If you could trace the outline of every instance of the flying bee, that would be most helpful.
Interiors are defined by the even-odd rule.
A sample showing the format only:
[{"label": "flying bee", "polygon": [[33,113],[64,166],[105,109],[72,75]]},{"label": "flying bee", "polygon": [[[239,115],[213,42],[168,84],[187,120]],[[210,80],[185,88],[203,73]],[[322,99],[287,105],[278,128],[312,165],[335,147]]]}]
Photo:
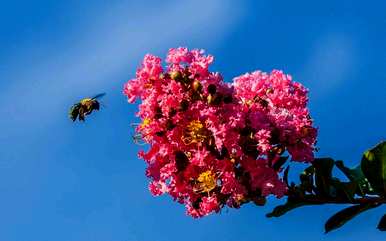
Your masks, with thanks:
[{"label": "flying bee", "polygon": [[91,98],[85,98],[81,100],[70,108],[69,115],[69,116],[72,121],[76,121],[78,117],[79,121],[83,121],[85,120],[85,116],[91,114],[93,110],[99,110],[100,108],[100,104],[98,100],[99,99],[105,95],[105,93],[101,93]]}]

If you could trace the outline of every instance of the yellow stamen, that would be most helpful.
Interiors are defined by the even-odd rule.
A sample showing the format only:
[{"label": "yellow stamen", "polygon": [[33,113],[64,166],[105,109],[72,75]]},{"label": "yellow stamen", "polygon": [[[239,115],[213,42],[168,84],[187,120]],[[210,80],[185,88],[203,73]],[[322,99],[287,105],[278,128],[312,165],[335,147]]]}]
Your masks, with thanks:
[{"label": "yellow stamen", "polygon": [[197,187],[197,191],[200,192],[209,192],[215,188],[217,186],[216,177],[214,173],[212,171],[208,170],[200,174],[198,178],[197,179],[198,182]]},{"label": "yellow stamen", "polygon": [[240,204],[241,204],[247,201],[244,195],[240,194],[236,194],[238,195],[235,195],[235,201]]},{"label": "yellow stamen", "polygon": [[199,120],[193,120],[187,125],[184,136],[182,137],[182,141],[187,145],[194,143],[200,143],[204,141],[208,138],[208,131],[204,126]]},{"label": "yellow stamen", "polygon": [[146,83],[144,86],[144,88],[148,89],[152,87],[152,83]]},{"label": "yellow stamen", "polygon": [[151,120],[149,118],[145,118],[143,121],[143,122],[140,126],[143,128],[147,126],[151,123]]},{"label": "yellow stamen", "polygon": [[185,152],[185,155],[190,159],[192,157],[192,153],[188,151],[189,152]]}]

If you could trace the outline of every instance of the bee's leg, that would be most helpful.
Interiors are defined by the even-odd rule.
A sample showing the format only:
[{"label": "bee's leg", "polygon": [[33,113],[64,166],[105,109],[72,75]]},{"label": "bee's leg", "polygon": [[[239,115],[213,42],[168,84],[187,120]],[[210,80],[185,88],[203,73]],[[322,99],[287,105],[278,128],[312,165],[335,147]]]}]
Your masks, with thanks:
[{"label": "bee's leg", "polygon": [[84,121],[85,120],[84,115],[85,117],[84,112],[84,110],[82,106],[79,110],[79,119],[80,121]]},{"label": "bee's leg", "polygon": [[74,113],[74,114],[71,118],[74,123],[78,117],[78,112]]},{"label": "bee's leg", "polygon": [[93,109],[93,102],[89,102],[85,107],[86,108],[85,115],[88,115],[92,113]]},{"label": "bee's leg", "polygon": [[85,115],[88,115],[92,113],[92,109],[90,108],[86,110],[88,111],[85,112]]}]

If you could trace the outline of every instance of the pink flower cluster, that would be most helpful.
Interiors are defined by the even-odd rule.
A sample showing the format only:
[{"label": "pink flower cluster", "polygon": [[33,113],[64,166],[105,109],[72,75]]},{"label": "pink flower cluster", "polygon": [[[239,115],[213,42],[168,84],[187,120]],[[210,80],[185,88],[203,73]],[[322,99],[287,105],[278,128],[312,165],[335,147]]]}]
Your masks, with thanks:
[{"label": "pink flower cluster", "polygon": [[141,151],[138,155],[147,162],[146,174],[151,180],[149,188],[154,195],[169,194],[177,201],[186,205],[188,214],[194,217],[201,217],[220,210],[225,206],[237,208],[250,201],[263,205],[266,196],[272,194],[278,197],[285,195],[287,188],[280,175],[285,160],[284,156],[287,152],[294,161],[309,162],[313,161],[313,154],[317,131],[314,127],[307,108],[307,90],[300,84],[292,81],[291,77],[278,70],[267,73],[256,71],[235,78],[233,83],[225,83],[219,73],[210,72],[209,67],[213,60],[213,56],[204,54],[202,50],[189,50],[185,48],[170,49],[166,59],[167,67],[163,68],[160,58],[149,54],[145,56],[142,64],[136,73],[136,78],[125,83],[124,92],[130,102],[134,103],[137,98],[141,100],[138,114],[142,121],[135,130],[150,147],[147,152]]}]

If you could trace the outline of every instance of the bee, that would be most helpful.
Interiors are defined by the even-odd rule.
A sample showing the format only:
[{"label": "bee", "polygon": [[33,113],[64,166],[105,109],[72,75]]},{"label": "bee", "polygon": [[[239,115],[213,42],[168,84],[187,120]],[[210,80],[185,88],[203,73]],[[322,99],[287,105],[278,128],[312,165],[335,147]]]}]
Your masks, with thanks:
[{"label": "bee", "polygon": [[98,100],[99,99],[105,95],[105,93],[101,93],[91,98],[85,98],[81,100],[77,103],[72,106],[69,111],[69,117],[72,121],[76,121],[76,119],[79,119],[79,121],[83,121],[85,120],[85,116],[91,114],[93,110],[99,110],[100,108],[100,104]]}]

